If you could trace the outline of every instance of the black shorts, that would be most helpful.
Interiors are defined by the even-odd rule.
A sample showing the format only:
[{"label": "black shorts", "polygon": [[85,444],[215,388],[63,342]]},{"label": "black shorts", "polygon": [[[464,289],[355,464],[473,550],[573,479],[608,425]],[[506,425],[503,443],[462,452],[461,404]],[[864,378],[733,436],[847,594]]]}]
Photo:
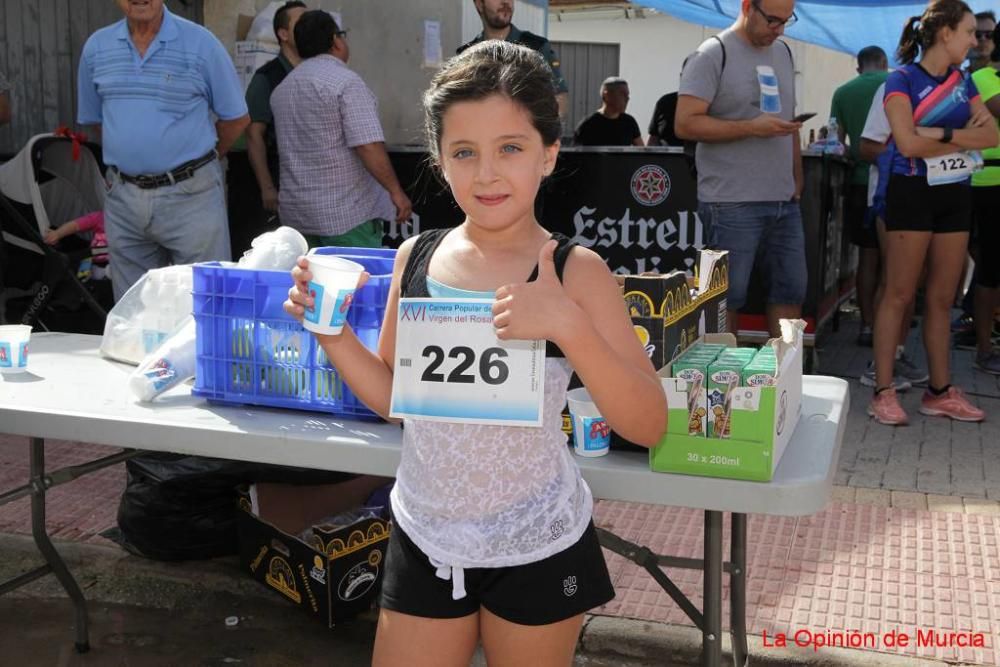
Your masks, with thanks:
[{"label": "black shorts", "polygon": [[439,578],[429,559],[394,522],[387,550],[385,570],[379,601],[382,608],[410,615],[429,618],[460,618],[477,612],[483,607],[507,621],[523,625],[545,625],[571,618],[613,600],[615,593],[592,520],[579,541],[563,551],[540,561],[518,566],[498,568],[470,568],[464,570],[466,596],[459,600],[452,600],[453,581]]},{"label": "black shorts", "polygon": [[975,277],[978,286],[990,289],[1000,287],[1000,263],[996,254],[1000,251],[1000,186],[972,187],[975,216],[978,236],[978,250]]},{"label": "black shorts", "polygon": [[972,207],[972,187],[965,183],[930,186],[925,176],[906,176],[892,173],[888,185],[885,227],[887,232],[898,231],[910,231],[940,233],[969,232],[971,227]]},{"label": "black shorts", "polygon": [[868,204],[868,189],[867,185],[852,184],[848,190],[844,206],[845,223],[849,231],[851,243],[862,248],[878,249],[878,236],[874,220],[867,222]]}]

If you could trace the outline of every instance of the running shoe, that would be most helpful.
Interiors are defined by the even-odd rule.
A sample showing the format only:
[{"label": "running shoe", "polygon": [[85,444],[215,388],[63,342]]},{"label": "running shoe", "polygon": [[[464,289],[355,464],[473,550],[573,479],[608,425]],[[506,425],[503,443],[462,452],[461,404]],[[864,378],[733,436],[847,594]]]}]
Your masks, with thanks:
[{"label": "running shoe", "polygon": [[975,368],[982,372],[994,375],[1000,375],[1000,354],[994,351],[984,355],[977,353],[974,365]]},{"label": "running shoe", "polygon": [[950,328],[953,333],[970,330],[973,330],[974,326],[973,319],[970,315],[962,314],[951,322]]},{"label": "running shoe", "polygon": [[889,388],[873,396],[871,401],[868,406],[867,410],[868,414],[881,424],[888,425],[899,426],[908,424],[908,417],[898,400],[897,392],[895,388]]},{"label": "running shoe", "polygon": [[906,380],[912,385],[927,382],[929,375],[925,369],[919,367],[907,354],[903,353],[895,362],[894,367],[894,374]]},{"label": "running shoe", "polygon": [[965,397],[963,391],[951,385],[945,393],[938,396],[934,395],[928,390],[923,394],[919,411],[924,415],[949,417],[954,420],[968,422],[979,422],[985,420],[985,412],[975,406]]},{"label": "running shoe", "polygon": [[[862,385],[869,387],[876,387],[876,375],[874,362],[870,362],[863,374],[859,378]],[[912,387],[912,383],[904,377],[898,374],[893,378],[892,384],[896,391],[900,392],[904,392]]]}]

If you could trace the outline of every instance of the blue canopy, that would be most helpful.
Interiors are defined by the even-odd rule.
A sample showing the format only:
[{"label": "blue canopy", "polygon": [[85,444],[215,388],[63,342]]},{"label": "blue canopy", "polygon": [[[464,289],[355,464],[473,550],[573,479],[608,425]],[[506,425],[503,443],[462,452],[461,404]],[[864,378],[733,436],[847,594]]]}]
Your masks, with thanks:
[{"label": "blue canopy", "polygon": [[[903,26],[909,17],[922,14],[928,3],[911,0],[797,0],[795,10],[799,20],[786,31],[789,37],[854,55],[865,46],[874,45],[882,47],[891,57],[898,43]],[[686,21],[715,28],[725,28],[733,23],[740,10],[741,0],[639,0],[638,4],[652,8]],[[1000,14],[1000,0],[967,0],[975,12],[992,10]]]}]

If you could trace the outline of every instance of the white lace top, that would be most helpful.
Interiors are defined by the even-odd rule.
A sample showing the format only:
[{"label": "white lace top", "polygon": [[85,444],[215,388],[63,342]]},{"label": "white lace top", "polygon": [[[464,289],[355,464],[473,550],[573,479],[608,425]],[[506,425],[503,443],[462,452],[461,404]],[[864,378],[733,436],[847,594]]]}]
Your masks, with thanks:
[{"label": "white lace top", "polygon": [[[453,579],[453,597],[460,599],[465,593],[461,568],[504,567],[539,561],[564,550],[578,541],[592,518],[592,494],[580,474],[561,427],[571,369],[564,358],[547,358],[542,428],[443,423],[423,420],[405,420],[402,459],[391,495],[393,514],[402,529],[439,569],[438,576]],[[480,297],[484,296],[448,287],[428,278],[428,289],[433,297]]]}]

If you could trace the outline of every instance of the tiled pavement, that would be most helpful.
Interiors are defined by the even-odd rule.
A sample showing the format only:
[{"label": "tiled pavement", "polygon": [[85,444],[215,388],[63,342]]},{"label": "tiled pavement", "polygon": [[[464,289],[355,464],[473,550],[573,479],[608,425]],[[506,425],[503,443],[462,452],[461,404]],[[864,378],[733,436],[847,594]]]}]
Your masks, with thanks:
[{"label": "tiled pavement", "polygon": [[[749,523],[748,558],[748,628],[755,635],[793,634],[806,629],[817,634],[850,632],[873,633],[874,650],[981,665],[1000,665],[1000,505],[996,503],[1000,474],[1000,395],[994,383],[970,381],[971,369],[960,367],[956,373],[964,385],[985,396],[978,398],[998,418],[982,426],[954,425],[918,417],[909,429],[891,429],[871,425],[863,414],[865,394],[854,381],[854,399],[841,459],[834,499],[824,512],[805,518],[751,516]],[[117,498],[125,479],[121,464],[54,489],[49,493],[48,526],[55,538],[109,544],[97,534],[114,524]],[[595,520],[625,538],[670,555],[701,557],[703,532],[700,511],[600,501]],[[685,625],[693,625],[647,574],[617,555],[607,554],[618,597],[597,613]],[[853,335],[849,321],[841,332],[821,339],[821,371],[849,376],[865,361],[851,343]],[[23,483],[27,472],[27,440],[0,434],[0,492]],[[49,443],[46,451],[49,468],[86,461],[114,450],[80,443]],[[916,646],[917,633],[982,632],[984,648]],[[0,533],[30,533],[27,498],[0,507]],[[669,573],[698,606],[701,602],[699,573],[673,569]],[[882,638],[890,631],[905,632],[913,638],[908,648],[888,648]]]},{"label": "tiled pavement", "polygon": [[[955,350],[952,354],[953,383],[967,391],[991,418],[981,424],[952,422],[948,419],[924,417],[917,412],[922,387],[917,387],[904,394],[901,402],[911,417],[911,426],[894,428],[873,423],[864,413],[872,390],[861,385],[858,379],[870,357],[870,349],[856,347],[857,321],[846,317],[840,331],[820,337],[819,372],[851,380],[852,398],[851,413],[842,449],[836,484],[864,488],[875,488],[939,495],[951,495],[1000,501],[1000,377],[985,374],[972,369],[972,352]],[[914,328],[908,341],[907,351],[923,364],[925,360],[919,336],[919,328]]]}]

